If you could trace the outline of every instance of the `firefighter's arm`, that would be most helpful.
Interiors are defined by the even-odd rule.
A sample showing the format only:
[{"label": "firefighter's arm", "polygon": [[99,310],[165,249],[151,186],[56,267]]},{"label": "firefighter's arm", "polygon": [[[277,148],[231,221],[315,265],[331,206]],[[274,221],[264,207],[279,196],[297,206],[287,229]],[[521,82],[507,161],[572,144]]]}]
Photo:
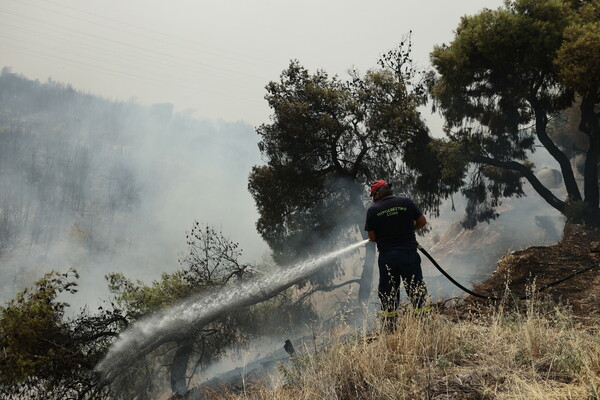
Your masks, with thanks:
[{"label": "firefighter's arm", "polygon": [[368,231],[368,236],[370,241],[372,242],[376,242],[376,238],[375,231]]},{"label": "firefighter's arm", "polygon": [[427,221],[424,215],[419,216],[414,222],[414,229],[417,230],[423,227],[427,224]]}]

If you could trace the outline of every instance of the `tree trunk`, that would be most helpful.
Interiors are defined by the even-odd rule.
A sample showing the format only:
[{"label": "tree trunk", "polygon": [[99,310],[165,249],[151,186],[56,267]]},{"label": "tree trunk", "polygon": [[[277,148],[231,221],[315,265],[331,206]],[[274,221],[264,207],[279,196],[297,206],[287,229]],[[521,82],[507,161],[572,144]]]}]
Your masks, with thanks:
[{"label": "tree trunk", "polygon": [[568,195],[573,200],[581,200],[581,196],[569,158],[559,148],[551,139],[548,135],[547,129],[548,119],[544,108],[540,106],[538,101],[532,100],[530,102],[534,110],[536,119],[535,130],[537,137],[550,154],[559,164]]},{"label": "tree trunk", "polygon": [[590,145],[587,154],[584,170],[584,190],[586,206],[592,209],[597,209],[599,205],[598,167],[598,162],[600,154],[600,137],[595,135],[590,138]]},{"label": "tree trunk", "polygon": [[[589,145],[584,170],[584,201],[588,210],[589,216],[597,214],[600,198],[598,180],[598,163],[600,156],[600,130],[598,124],[599,115],[595,113],[594,109],[598,99],[593,95],[583,97],[581,105],[581,117],[580,130],[586,134],[589,138]],[[589,221],[596,223],[599,221]]]},{"label": "tree trunk", "polygon": [[171,375],[170,379],[171,383],[171,389],[173,393],[181,394],[185,394],[188,390],[186,378],[187,366],[193,347],[191,340],[187,339],[187,340],[177,342],[177,347],[170,370]]}]

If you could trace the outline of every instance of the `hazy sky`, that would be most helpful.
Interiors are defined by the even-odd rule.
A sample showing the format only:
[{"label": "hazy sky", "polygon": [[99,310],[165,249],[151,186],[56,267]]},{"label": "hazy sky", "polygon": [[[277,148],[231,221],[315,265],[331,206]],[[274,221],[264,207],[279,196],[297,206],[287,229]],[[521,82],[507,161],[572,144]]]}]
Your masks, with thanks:
[{"label": "hazy sky", "polygon": [[404,35],[412,29],[415,60],[422,66],[428,66],[428,55],[434,45],[450,41],[461,16],[473,14],[485,7],[498,8],[503,0],[461,0],[457,1],[427,0],[414,1],[384,0],[308,0],[300,1],[278,0],[247,1],[233,0],[183,0],[169,1],[143,0],[79,0],[0,0],[0,64],[33,79],[52,79],[71,84],[76,88],[113,99],[126,100],[133,98],[143,104],[170,102],[179,110],[194,109],[197,117],[234,121],[243,120],[255,126],[268,121],[270,112],[264,100],[264,86],[271,80],[276,80],[291,59],[297,59],[312,71],[318,68],[344,76],[351,66],[363,71],[376,66],[377,57],[398,44]]}]

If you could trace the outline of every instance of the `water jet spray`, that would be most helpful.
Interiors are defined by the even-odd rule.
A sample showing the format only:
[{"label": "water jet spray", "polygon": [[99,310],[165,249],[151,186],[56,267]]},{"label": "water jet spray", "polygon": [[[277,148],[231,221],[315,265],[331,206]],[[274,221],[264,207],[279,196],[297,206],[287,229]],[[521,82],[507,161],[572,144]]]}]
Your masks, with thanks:
[{"label": "water jet spray", "polygon": [[317,272],[326,263],[367,243],[368,239],[350,245],[344,248],[308,260],[288,269],[282,270],[272,275],[244,282],[237,286],[229,285],[212,294],[199,294],[167,309],[141,320],[121,334],[109,350],[105,358],[97,365],[96,370],[102,373],[109,383],[119,376],[122,370],[130,366],[137,360],[155,350],[162,345],[174,341],[179,337],[184,336],[194,330],[211,322],[229,310],[256,304],[272,297]]}]

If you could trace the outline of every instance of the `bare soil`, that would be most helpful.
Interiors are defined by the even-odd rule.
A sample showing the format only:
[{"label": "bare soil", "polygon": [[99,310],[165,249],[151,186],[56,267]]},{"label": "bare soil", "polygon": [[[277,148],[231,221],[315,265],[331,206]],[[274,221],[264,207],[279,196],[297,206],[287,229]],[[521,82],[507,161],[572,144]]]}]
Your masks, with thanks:
[{"label": "bare soil", "polygon": [[[498,267],[491,277],[475,287],[474,292],[486,295],[502,296],[508,292],[517,297],[523,296],[531,292],[531,288],[539,287],[558,280],[576,271],[589,267],[594,266],[592,270],[585,272],[555,286],[543,291],[540,295],[550,296],[555,301],[565,303],[571,306],[574,314],[580,320],[596,321],[600,314],[600,229],[587,229],[584,225],[566,224],[563,233],[563,239],[557,244],[550,246],[535,246],[512,252],[498,262]],[[464,302],[468,304],[481,303],[487,301],[470,296]]]}]

